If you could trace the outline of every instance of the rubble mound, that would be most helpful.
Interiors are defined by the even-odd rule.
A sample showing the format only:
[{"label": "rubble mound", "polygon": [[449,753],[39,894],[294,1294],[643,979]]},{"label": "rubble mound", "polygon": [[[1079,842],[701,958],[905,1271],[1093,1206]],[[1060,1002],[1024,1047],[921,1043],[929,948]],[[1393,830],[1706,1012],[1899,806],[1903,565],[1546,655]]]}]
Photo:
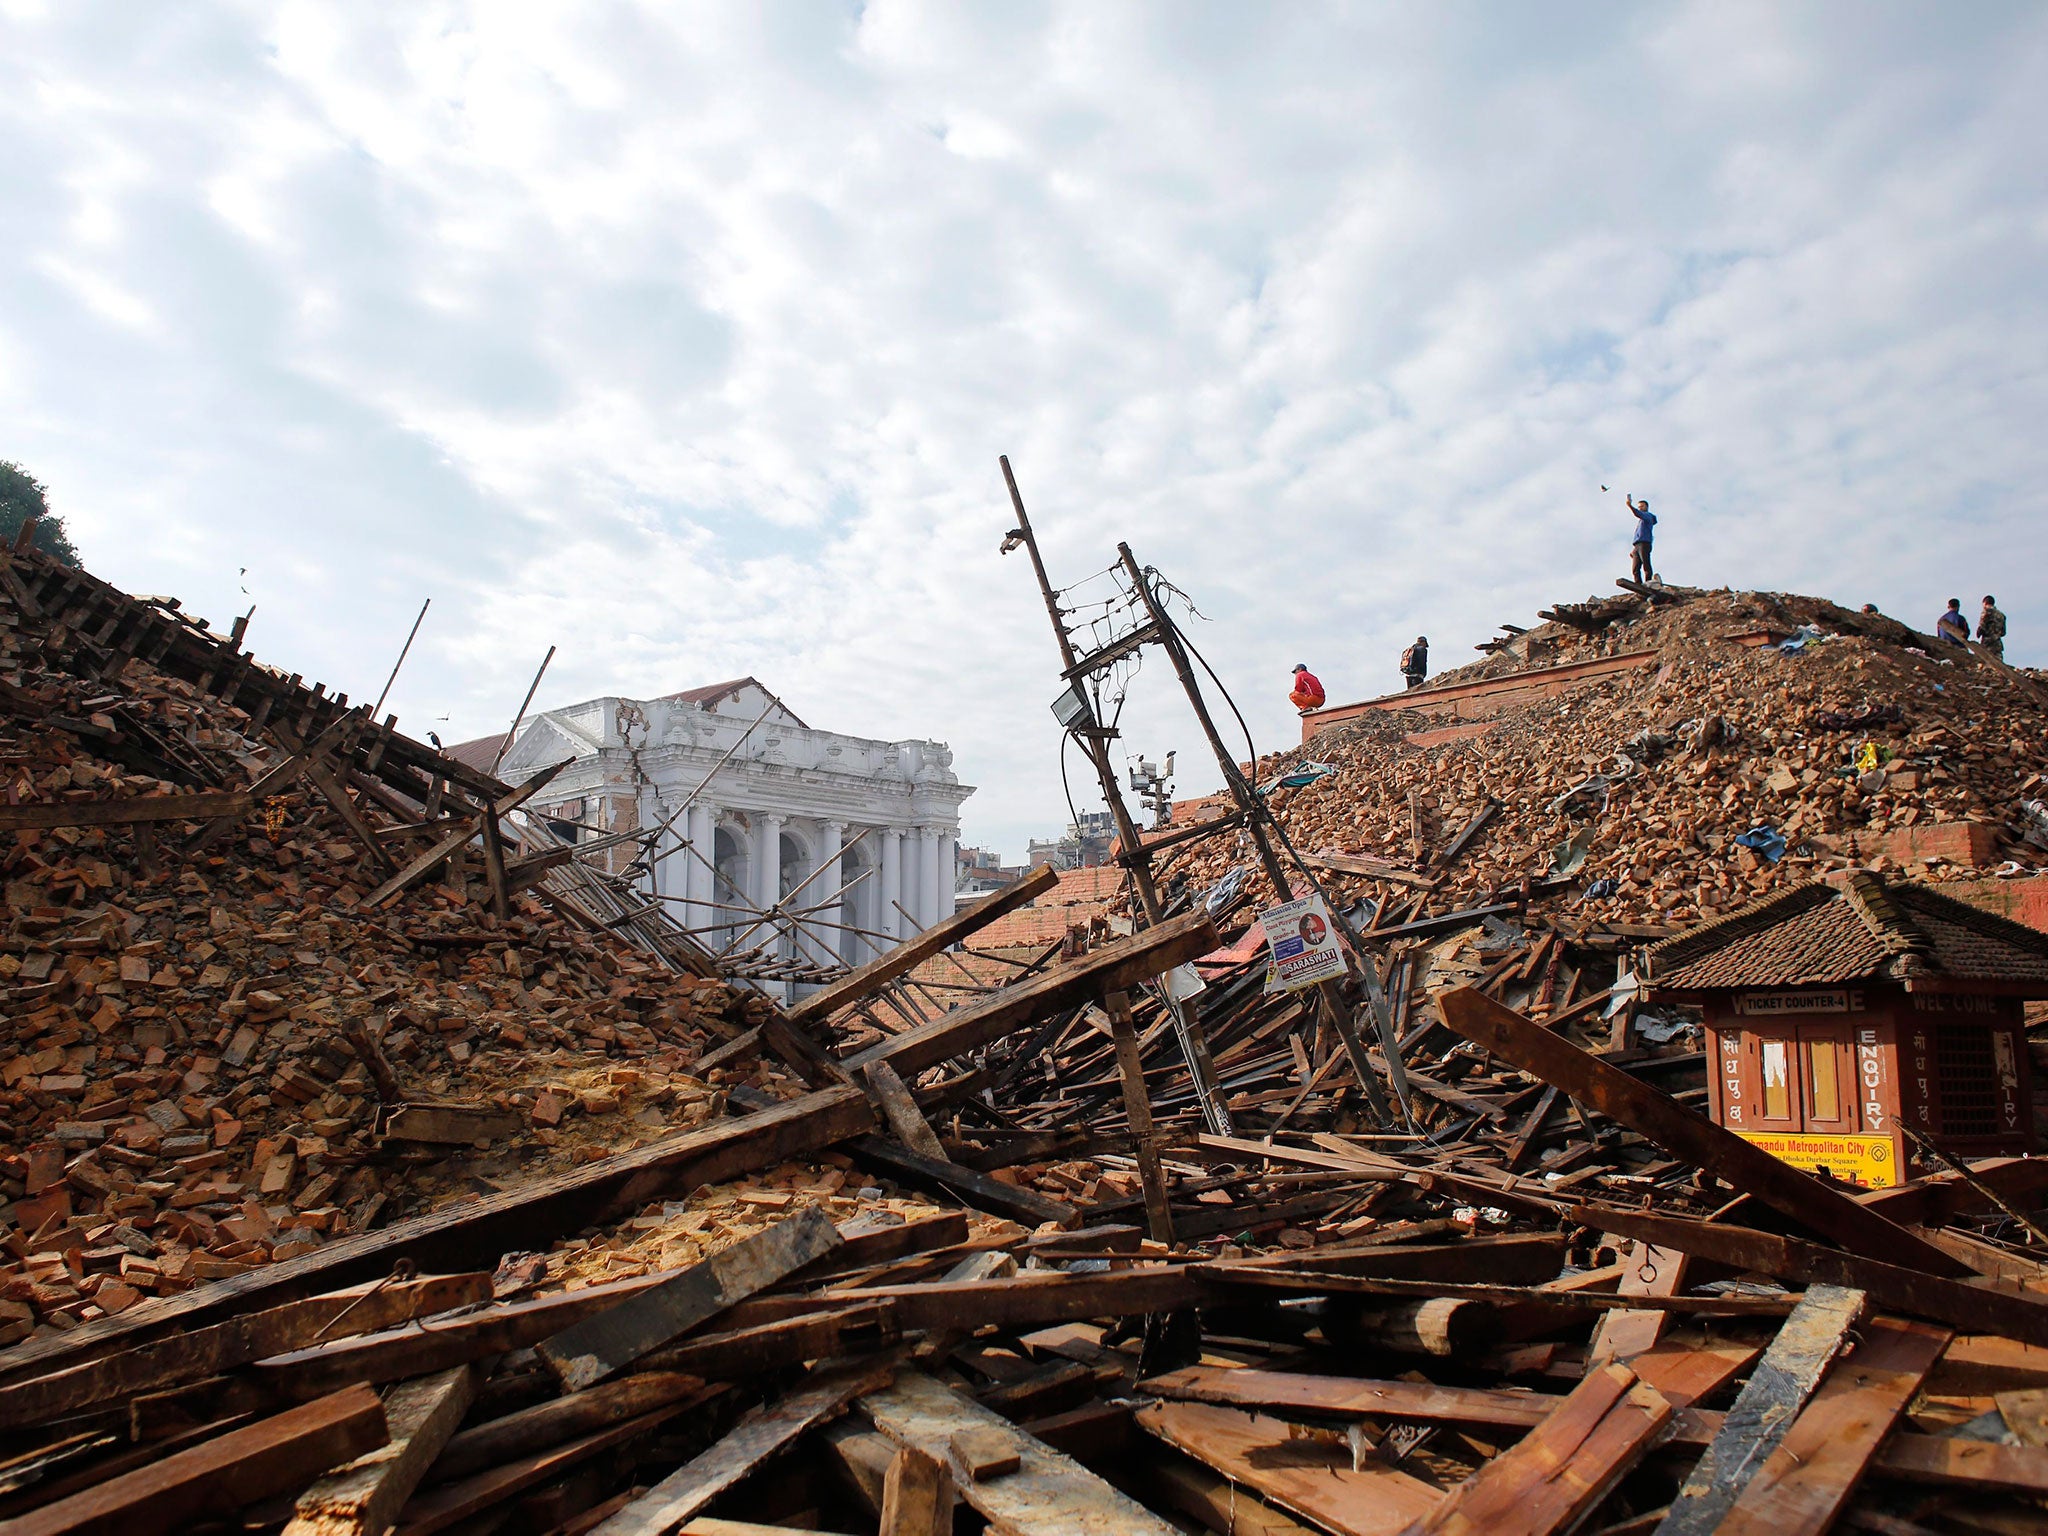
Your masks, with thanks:
[{"label": "rubble mound", "polygon": [[[1972,648],[1937,642],[1881,615],[1787,593],[1674,590],[1549,610],[1572,618],[1519,633],[1486,660],[1432,679],[1427,687],[1326,727],[1300,747],[1260,760],[1261,783],[1327,763],[1335,773],[1271,793],[1275,813],[1300,851],[1359,854],[1429,876],[1433,890],[1379,881],[1383,927],[1407,910],[1441,912],[1549,892],[1590,923],[1667,926],[1699,922],[1827,870],[1857,864],[1934,880],[2032,871],[2041,834],[2026,801],[2041,794],[2048,758],[2048,697],[2035,679]],[[1183,865],[1192,879],[1219,880],[1240,857],[1212,846]],[[1496,807],[1453,861],[1444,852],[1489,806]],[[1373,884],[1335,874],[1342,888],[1374,892]],[[1574,669],[1575,662],[1615,661],[1613,669]]]},{"label": "rubble mound", "polygon": [[[474,903],[462,857],[375,910],[358,902],[382,878],[339,811],[302,776],[206,839],[185,820],[49,826],[0,834],[6,917],[0,967],[0,1345],[272,1262],[438,1203],[599,1157],[723,1114],[725,1070],[699,1081],[688,1070],[708,1049],[755,1024],[766,1001],[718,980],[673,974],[643,952],[566,919],[533,891],[514,895],[504,919]],[[288,754],[249,713],[132,657],[109,674],[63,624],[0,627],[0,782],[19,823],[41,806],[86,820],[123,811],[114,801],[249,785]],[[405,863],[421,835],[359,783],[355,815]],[[782,1098],[791,1084],[748,1058],[756,1089]]]}]

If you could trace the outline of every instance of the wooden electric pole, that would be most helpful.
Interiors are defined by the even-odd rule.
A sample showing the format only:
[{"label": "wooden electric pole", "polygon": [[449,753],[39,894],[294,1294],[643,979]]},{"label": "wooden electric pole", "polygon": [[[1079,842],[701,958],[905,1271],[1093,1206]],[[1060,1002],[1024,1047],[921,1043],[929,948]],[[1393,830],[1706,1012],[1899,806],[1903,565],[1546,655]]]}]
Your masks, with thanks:
[{"label": "wooden electric pole", "polygon": [[[1063,617],[1056,588],[1052,587],[1009,461],[1005,455],[999,459],[1016,520],[1014,534],[1028,550],[1062,657],[1064,679],[1087,704],[1087,719],[1067,725],[1093,765],[1123,850],[1118,860],[1128,871],[1147,925],[1159,924],[1164,909],[1151,871],[1151,856],[1124,800],[1108,747],[1115,730],[1104,726],[1083,689],[1088,674],[1107,659],[1078,657]],[[1216,1071],[1193,999],[1174,998],[1168,979],[1161,978],[1160,990],[1188,1065],[1207,1129],[1213,1134],[1232,1135],[1233,1128],[1219,1088]],[[1127,654],[1121,644],[1111,649]]]}]

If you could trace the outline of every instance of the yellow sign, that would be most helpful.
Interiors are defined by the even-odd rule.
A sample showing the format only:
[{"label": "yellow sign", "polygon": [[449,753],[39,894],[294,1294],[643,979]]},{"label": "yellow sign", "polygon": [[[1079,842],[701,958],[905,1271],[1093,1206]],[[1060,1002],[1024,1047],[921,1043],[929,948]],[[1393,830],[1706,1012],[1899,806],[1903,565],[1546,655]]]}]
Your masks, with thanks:
[{"label": "yellow sign", "polygon": [[1858,1134],[1847,1135],[1737,1132],[1744,1140],[1790,1164],[1809,1171],[1820,1167],[1833,1177],[1866,1188],[1889,1188],[1901,1183],[1894,1144],[1890,1136]]}]

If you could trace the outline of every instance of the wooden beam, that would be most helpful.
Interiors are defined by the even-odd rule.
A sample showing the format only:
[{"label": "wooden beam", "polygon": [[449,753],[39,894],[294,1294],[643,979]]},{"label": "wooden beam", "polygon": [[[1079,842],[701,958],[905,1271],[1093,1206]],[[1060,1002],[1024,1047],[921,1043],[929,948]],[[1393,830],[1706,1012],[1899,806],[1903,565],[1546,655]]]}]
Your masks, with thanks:
[{"label": "wooden beam", "polygon": [[1468,986],[1436,997],[1444,1022],[1457,1033],[1653,1141],[1661,1147],[1856,1253],[1947,1277],[1968,1273],[1966,1267],[1930,1243],[1699,1115],[1664,1094]]},{"label": "wooden beam", "polygon": [[193,1447],[30,1512],[7,1523],[8,1536],[152,1536],[185,1528],[205,1515],[231,1513],[248,1504],[295,1489],[333,1466],[381,1446],[388,1438],[384,1411],[374,1390],[359,1385],[201,1442]]},{"label": "wooden beam", "polygon": [[848,1066],[858,1071],[874,1060],[889,1060],[902,1074],[918,1073],[950,1057],[989,1043],[1018,1028],[1116,990],[1127,990],[1216,948],[1220,942],[1213,922],[1200,910],[1166,922],[1091,952],[1085,957],[999,991],[918,1028],[887,1039],[849,1059]]},{"label": "wooden beam", "polygon": [[1031,1272],[997,1280],[921,1283],[872,1287],[814,1297],[761,1297],[735,1308],[731,1321],[738,1327],[781,1321],[824,1307],[857,1300],[889,1304],[905,1333],[955,1330],[974,1331],[987,1325],[1014,1329],[1096,1318],[1132,1316],[1183,1309],[1202,1300],[1203,1291],[1181,1265],[1148,1265],[1101,1273]]},{"label": "wooden beam", "polygon": [[858,968],[836,982],[798,1001],[786,1015],[797,1024],[822,1022],[843,1007],[871,994],[932,956],[958,943],[1002,916],[1028,904],[1058,884],[1058,872],[1049,864],[1039,865],[1013,885],[935,925]]},{"label": "wooden beam", "polygon": [[391,1438],[388,1443],[313,1483],[298,1499],[282,1536],[383,1536],[452,1435],[474,1399],[478,1379],[472,1367],[464,1366],[399,1384],[384,1395],[384,1411]]},{"label": "wooden beam", "polygon": [[846,1148],[857,1161],[914,1187],[943,1190],[957,1195],[976,1206],[1035,1226],[1050,1221],[1067,1228],[1078,1224],[1081,1215],[1075,1206],[1028,1189],[1005,1183],[989,1175],[943,1159],[927,1158],[893,1141],[871,1136],[854,1139]]},{"label": "wooden beam", "polygon": [[792,1392],[747,1414],[721,1439],[594,1529],[593,1536],[665,1536],[704,1510],[711,1501],[818,1424],[838,1415],[851,1401],[887,1383],[896,1374],[893,1356],[830,1368],[811,1377]]},{"label": "wooden beam", "polygon": [[1443,1496],[1433,1486],[1373,1458],[1355,1467],[1348,1446],[1300,1437],[1296,1426],[1284,1420],[1206,1404],[1161,1402],[1140,1408],[1134,1418],[1142,1430],[1207,1466],[1232,1483],[1247,1486],[1267,1500],[1339,1536],[1397,1536],[1436,1508]]},{"label": "wooden beam", "polygon": [[878,1536],[952,1536],[954,1489],[951,1470],[943,1460],[915,1446],[898,1446],[884,1477]]},{"label": "wooden beam", "polygon": [[1110,1023],[1122,1096],[1139,1170],[1147,1217],[1148,1234],[1153,1241],[1171,1245],[1175,1238],[1166,1182],[1161,1166],[1137,1033],[1127,993],[1119,991],[1108,994],[1104,1004]]},{"label": "wooden beam", "polygon": [[[881,1432],[900,1445],[912,1447],[951,1467],[959,1496],[986,1518],[990,1529],[1018,1536],[1173,1536],[1176,1529],[1072,1459],[927,1375],[906,1370],[891,1387],[864,1397],[861,1407]],[[1019,1462],[1015,1471],[976,1481],[955,1446],[956,1438],[969,1431],[1007,1448]]]},{"label": "wooden beam", "polygon": [[2005,1289],[1994,1283],[1964,1283],[1750,1229],[1688,1219],[1636,1213],[1617,1206],[1580,1206],[1581,1218],[1595,1228],[1682,1250],[1697,1258],[1773,1275],[1796,1283],[1837,1285],[1864,1290],[1878,1306],[1937,1320],[1963,1332],[2001,1334],[2025,1343],[2048,1346],[2048,1304],[2018,1289]]},{"label": "wooden beam", "polygon": [[490,1300],[491,1274],[475,1272],[396,1283],[364,1294],[361,1290],[287,1303],[62,1370],[0,1386],[0,1429],[20,1429],[44,1424],[98,1404],[120,1401],[216,1375],[326,1338],[341,1340]]},{"label": "wooden beam", "polygon": [[685,1332],[841,1246],[839,1231],[822,1209],[813,1207],[768,1227],[669,1278],[559,1332],[536,1346],[537,1353],[568,1391],[579,1391],[600,1381]]},{"label": "wooden beam", "polygon": [[337,1240],[311,1252],[53,1335],[28,1340],[8,1351],[9,1380],[50,1364],[173,1333],[245,1307],[257,1296],[284,1297],[384,1277],[401,1257],[428,1271],[494,1263],[505,1251],[544,1249],[556,1238],[640,1206],[671,1189],[724,1180],[832,1145],[873,1127],[873,1115],[857,1089],[834,1088],[679,1134],[506,1191],[460,1202],[382,1229]]},{"label": "wooden beam", "polygon": [[871,1091],[870,1096],[898,1140],[911,1151],[931,1162],[945,1163],[950,1161],[942,1145],[919,1109],[895,1067],[885,1059],[868,1063],[863,1073]]},{"label": "wooden beam", "polygon": [[1592,1511],[1650,1449],[1673,1411],[1668,1401],[1639,1380],[1629,1366],[1614,1364],[1594,1369],[1532,1430],[1509,1450],[1492,1458],[1411,1529],[1419,1536],[1548,1536],[1571,1529]]},{"label": "wooden beam", "polygon": [[1414,888],[1433,891],[1439,883],[1436,877],[1418,873],[1403,866],[1379,859],[1332,849],[1303,856],[1306,863],[1330,871],[1391,882]]},{"label": "wooden beam", "polygon": [[397,1523],[397,1536],[431,1536],[538,1484],[554,1480],[585,1461],[654,1430],[683,1411],[686,1401],[658,1408],[610,1428],[601,1429],[572,1442],[468,1478],[436,1486],[416,1496],[403,1508]]},{"label": "wooden beam", "polygon": [[258,804],[251,794],[244,792],[200,792],[0,806],[0,832],[122,825],[179,820],[202,821],[218,818],[238,818],[248,816]]},{"label": "wooden beam", "polygon": [[1718,1536],[1821,1536],[1849,1500],[1894,1423],[1948,1343],[1948,1330],[1882,1317],[1867,1328],[1863,1339],[1834,1371],[1717,1526]]},{"label": "wooden beam", "polygon": [[449,1440],[432,1467],[437,1481],[462,1479],[685,1400],[701,1401],[710,1394],[701,1378],[680,1372],[652,1371],[633,1374],[498,1417],[463,1431]]},{"label": "wooden beam", "polygon": [[1710,1536],[1791,1429],[1801,1409],[1844,1346],[1848,1331],[1862,1315],[1866,1299],[1863,1292],[1835,1286],[1814,1286],[1788,1318],[1730,1408],[1717,1434],[1674,1498],[1656,1536]]},{"label": "wooden beam", "polygon": [[[1617,1360],[1628,1361],[1652,1348],[1663,1334],[1670,1313],[1645,1309],[1604,1314],[1595,1329],[1588,1351],[1588,1364],[1599,1365]],[[1624,1272],[1618,1287],[1618,1294],[1664,1297],[1678,1296],[1684,1289],[1690,1258],[1681,1252],[1631,1241],[1623,1256]],[[1546,1095],[1556,1090],[1546,1088]]]},{"label": "wooden beam", "polygon": [[[480,817],[469,817],[453,832],[443,838],[356,904],[360,910],[373,910],[418,882],[449,857],[480,835]],[[542,770],[513,791],[500,797],[481,814],[486,817],[505,815],[533,796],[559,773],[573,758]]]}]

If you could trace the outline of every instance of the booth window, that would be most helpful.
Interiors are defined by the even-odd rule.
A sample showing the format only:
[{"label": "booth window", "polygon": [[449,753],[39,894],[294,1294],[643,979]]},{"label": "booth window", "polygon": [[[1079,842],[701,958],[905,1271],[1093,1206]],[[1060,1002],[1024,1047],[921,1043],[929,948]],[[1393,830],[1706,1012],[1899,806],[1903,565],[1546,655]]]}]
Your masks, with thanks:
[{"label": "booth window", "polygon": [[1791,1081],[1791,1059],[1790,1042],[1782,1039],[1762,1039],[1760,1045],[1763,1117],[1768,1120],[1791,1120],[1794,1116]]}]

